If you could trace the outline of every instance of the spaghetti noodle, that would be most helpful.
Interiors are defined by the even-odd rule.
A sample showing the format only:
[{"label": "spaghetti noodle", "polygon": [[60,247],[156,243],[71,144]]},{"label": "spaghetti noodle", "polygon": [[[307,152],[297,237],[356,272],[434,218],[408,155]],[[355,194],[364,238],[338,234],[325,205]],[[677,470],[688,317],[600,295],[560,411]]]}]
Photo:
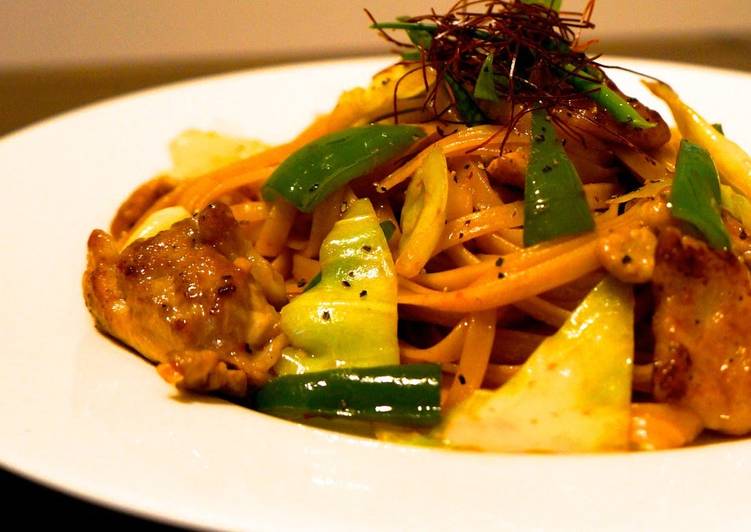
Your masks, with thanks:
[{"label": "spaghetti noodle", "polygon": [[[346,92],[332,113],[318,118],[293,141],[194,176],[168,182],[146,202],[124,204],[129,219],[112,222],[119,249],[101,231],[90,239],[89,267],[83,279],[87,303],[100,326],[158,363],[161,376],[182,388],[241,396],[279,376],[327,366],[309,346],[324,342],[340,354],[330,367],[349,367],[347,348],[371,352],[375,347],[354,338],[370,334],[359,326],[387,324],[376,356],[404,364],[433,363],[441,366],[442,407],[456,417],[432,433],[437,441],[469,426],[479,427],[477,448],[502,450],[506,438],[495,435],[486,405],[501,401],[490,390],[510,390],[534,373],[533,363],[567,328],[580,327],[584,316],[595,329],[608,311],[594,311],[593,294],[635,294],[636,302],[605,303],[603,309],[621,305],[635,322],[630,339],[627,418],[634,420],[628,432],[607,434],[607,443],[562,446],[560,450],[657,449],[689,444],[705,427],[740,435],[751,430],[745,416],[751,400],[743,371],[720,383],[716,368],[728,363],[726,353],[699,353],[693,348],[711,336],[731,335],[737,360],[746,340],[733,321],[707,326],[695,309],[694,332],[675,337],[687,318],[681,314],[665,317],[666,300],[681,288],[687,307],[751,293],[748,270],[739,251],[747,229],[731,218],[741,216],[702,197],[687,198],[699,218],[680,219],[670,213],[683,199],[671,193],[673,182],[683,179],[677,140],[688,132],[670,132],[657,113],[622,95],[597,63],[585,54],[578,33],[590,27],[591,5],[583,15],[550,9],[544,2],[512,1],[460,2],[448,12],[375,25],[406,57],[377,75],[371,88]],[[417,126],[421,133],[399,148],[379,129],[384,150],[395,150],[386,160],[352,176],[310,209],[299,207],[299,199],[320,189],[333,160],[349,157],[358,164],[372,155],[366,146],[347,146],[347,128],[368,128],[370,123],[395,128]],[[181,205],[193,217],[157,228],[130,237],[153,214]],[[741,420],[730,428],[714,420],[721,401],[712,396],[729,390],[746,405],[722,411]],[[713,293],[663,280],[675,271],[717,289]],[[310,146],[325,151],[331,133],[341,134],[327,162],[310,161]],[[706,227],[714,222],[716,232],[736,230],[721,247],[705,243]],[[746,190],[747,176],[719,175],[738,195]],[[682,114],[681,102],[662,85],[652,89]],[[724,156],[722,146],[690,132],[715,158]],[[530,436],[529,450],[558,450],[544,438]],[[279,177],[295,158],[309,158],[288,177]],[[540,243],[524,246],[537,226],[546,228]],[[398,41],[386,30],[406,30],[410,42]],[[541,422],[546,430],[569,436],[558,424]],[[317,333],[317,326],[338,322],[334,333]],[[587,225],[570,218],[579,204]],[[731,274],[735,287],[711,279]],[[608,278],[629,288],[607,289]],[[268,183],[291,178],[271,191]],[[316,299],[307,316],[299,309]],[[639,260],[638,282],[630,273]],[[681,236],[669,241],[663,236],[673,231]],[[644,234],[654,241],[645,252]],[[744,168],[724,161],[720,168]],[[570,161],[573,175],[561,168]],[[375,219],[384,233],[373,232]]]}]

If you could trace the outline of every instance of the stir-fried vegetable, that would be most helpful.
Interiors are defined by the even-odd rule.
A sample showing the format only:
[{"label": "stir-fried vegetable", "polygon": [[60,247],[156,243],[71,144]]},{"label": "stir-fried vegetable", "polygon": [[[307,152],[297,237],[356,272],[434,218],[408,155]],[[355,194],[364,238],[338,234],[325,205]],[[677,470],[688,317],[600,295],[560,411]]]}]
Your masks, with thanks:
[{"label": "stir-fried vegetable", "polygon": [[414,175],[407,190],[401,218],[402,237],[399,243],[399,253],[396,263],[396,270],[399,274],[409,278],[419,274],[432,255],[441,236],[444,227],[446,207],[448,195],[448,172],[445,157],[439,149],[434,149],[426,157],[422,165]]},{"label": "stir-fried vegetable", "polygon": [[463,122],[470,126],[486,123],[489,121],[487,117],[463,86],[447,73],[445,76],[446,81],[450,87],[455,99],[457,110],[461,117]]},{"label": "stir-fried vegetable", "polygon": [[566,65],[565,70],[571,75],[566,78],[569,83],[606,110],[616,121],[627,124],[639,129],[656,127],[655,124],[648,121],[631,106],[625,98],[602,82],[586,72],[578,71],[571,65]]},{"label": "stir-fried vegetable", "polygon": [[730,187],[726,185],[720,185],[721,203],[724,208],[740,221],[747,233],[751,233],[751,201],[743,195],[737,193]]},{"label": "stir-fried vegetable", "polygon": [[478,77],[475,86],[473,95],[475,99],[484,100],[494,102],[499,102],[500,99],[495,88],[496,78],[493,67],[494,54],[489,53],[484,60]]},{"label": "stir-fried vegetable", "polygon": [[730,245],[730,240],[721,218],[720,209],[721,197],[719,179],[712,159],[706,150],[689,141],[684,139],[681,143],[676,165],[676,170],[671,193],[671,209],[674,217],[689,223],[701,232],[711,246],[717,249],[728,249]]},{"label": "stir-fried vegetable", "polygon": [[190,213],[182,206],[174,206],[161,209],[152,213],[145,219],[133,230],[123,246],[125,248],[137,240],[153,237],[160,232],[170,228],[173,224],[190,217]]},{"label": "stir-fried vegetable", "polygon": [[173,168],[169,171],[170,175],[179,179],[195,177],[239,160],[245,159],[269,148],[265,143],[255,140],[234,137],[210,131],[204,131],[191,129],[183,132],[170,143],[170,153],[173,164]]},{"label": "stir-fried vegetable", "polygon": [[334,417],[416,426],[431,426],[440,422],[440,366],[433,364],[415,364],[384,366],[365,368],[346,368],[280,377],[273,380],[258,391],[255,397],[254,406],[258,410],[282,417],[300,420],[311,416]]},{"label": "stir-fried vegetable", "polygon": [[395,98],[397,104],[421,96],[435,81],[435,73],[432,68],[417,69],[412,66],[401,64],[396,64],[381,71],[375,75],[367,88],[360,87],[348,90],[341,94],[334,111],[328,119],[338,129],[349,127],[370,122],[372,118],[392,112]]},{"label": "stir-fried vegetable", "polygon": [[630,287],[612,278],[605,278],[582,302],[565,325],[554,335],[546,339],[530,357],[514,377],[496,391],[479,390],[449,414],[437,433],[448,445],[496,451],[582,452],[612,450],[624,450],[628,447],[633,347],[633,300]]},{"label": "stir-fried vegetable", "polygon": [[540,242],[564,236],[577,234],[592,230],[594,224],[578,174],[559,141],[552,123],[544,110],[537,110],[532,113],[532,140],[530,157],[526,175],[525,192],[525,211],[524,244],[530,246]]},{"label": "stir-fried vegetable", "polygon": [[746,196],[751,199],[751,157],[738,145],[726,137],[709,122],[681,100],[677,93],[667,84],[655,82],[645,82],[646,86],[657,96],[665,101],[670,108],[682,136],[707,150],[716,164],[721,180]]},{"label": "stir-fried vegetable", "polygon": [[320,250],[321,280],[318,284],[300,295],[281,310],[281,327],[297,351],[288,350],[276,368],[279,374],[310,372],[346,366],[357,367],[397,364],[399,360],[396,331],[397,323],[397,284],[391,253],[373,208],[368,199],[361,199],[352,204],[344,218],[337,222],[323,243]]},{"label": "stir-fried vegetable", "polygon": [[559,11],[561,6],[562,0],[521,0],[523,3],[533,5],[538,5],[552,10]]},{"label": "stir-fried vegetable", "polygon": [[263,187],[264,198],[269,201],[279,196],[283,197],[301,211],[309,212],[335,190],[400,155],[426,134],[420,127],[403,125],[371,125],[364,127],[352,128],[330,134],[308,144],[287,158],[274,172]]}]

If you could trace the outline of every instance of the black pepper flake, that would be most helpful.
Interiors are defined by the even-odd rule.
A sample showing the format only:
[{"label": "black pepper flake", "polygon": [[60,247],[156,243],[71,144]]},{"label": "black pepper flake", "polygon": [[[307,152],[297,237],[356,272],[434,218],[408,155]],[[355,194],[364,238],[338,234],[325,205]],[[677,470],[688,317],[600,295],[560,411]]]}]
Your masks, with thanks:
[{"label": "black pepper flake", "polygon": [[463,374],[459,374],[458,376],[458,380],[461,385],[465,385],[466,383],[466,379],[464,375]]},{"label": "black pepper flake", "polygon": [[309,188],[309,192],[314,192],[319,188],[319,184],[315,183]]},{"label": "black pepper flake", "polygon": [[507,276],[506,275],[504,272],[500,272],[497,274],[497,278],[499,279],[503,279]]},{"label": "black pepper flake", "polygon": [[552,167],[548,165],[546,165],[542,168],[542,172],[545,173],[547,173],[551,171],[552,171]]},{"label": "black pepper flake", "polygon": [[329,321],[331,318],[330,312],[328,310],[324,310],[321,314],[321,318],[325,321]]},{"label": "black pepper flake", "polygon": [[543,134],[539,134],[534,137],[534,141],[538,143],[540,143],[544,142],[546,137]]},{"label": "black pepper flake", "polygon": [[469,220],[465,220],[464,223],[465,226],[469,226],[471,223],[471,219],[467,219]]},{"label": "black pepper flake", "polygon": [[633,260],[631,256],[627,254],[626,254],[622,256],[621,263],[624,265],[630,264]]},{"label": "black pepper flake", "polygon": [[355,275],[354,271],[350,271],[349,273],[348,271],[348,276],[352,278],[356,277],[355,276]]},{"label": "black pepper flake", "polygon": [[359,297],[362,298],[366,296],[367,296],[367,290],[363,290],[359,293]]},{"label": "black pepper flake", "polygon": [[349,281],[345,280],[344,279],[341,283],[344,287],[348,288],[351,287],[351,283]]},{"label": "black pepper flake", "polygon": [[369,245],[363,245],[361,249],[366,252],[368,252],[368,253],[372,251],[372,247]]},{"label": "black pepper flake", "polygon": [[244,347],[245,352],[250,353],[254,352],[253,351],[250,345],[251,344],[245,343],[243,347]]},{"label": "black pepper flake", "polygon": [[500,267],[502,266],[504,262],[504,258],[503,257],[499,257],[496,261],[495,263],[496,267]]},{"label": "black pepper flake", "polygon": [[463,170],[469,170],[470,166],[470,164],[465,164],[463,168],[465,169]]},{"label": "black pepper flake", "polygon": [[459,232],[458,237],[459,239],[463,239],[464,235],[464,233],[463,232]]},{"label": "black pepper flake", "polygon": [[626,210],[626,203],[621,203],[618,205],[617,212],[617,213],[619,216],[624,214]]},{"label": "black pepper flake", "polygon": [[458,177],[456,173],[454,173],[452,178],[455,183],[458,183]]},{"label": "black pepper flake", "polygon": [[235,292],[237,287],[233,284],[228,284],[218,288],[216,292],[218,296],[227,296]]},{"label": "black pepper flake", "polygon": [[380,193],[385,193],[387,190],[385,186],[380,185],[376,185],[376,191]]}]

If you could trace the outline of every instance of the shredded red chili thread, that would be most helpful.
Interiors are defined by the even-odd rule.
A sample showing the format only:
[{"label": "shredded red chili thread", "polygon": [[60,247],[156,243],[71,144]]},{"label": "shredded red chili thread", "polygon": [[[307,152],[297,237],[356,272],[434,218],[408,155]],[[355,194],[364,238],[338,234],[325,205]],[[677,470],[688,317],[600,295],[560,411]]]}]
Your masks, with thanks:
[{"label": "shredded red chili thread", "polygon": [[[606,66],[597,62],[599,56],[587,57],[586,50],[593,41],[581,42],[581,33],[596,26],[590,21],[596,0],[590,0],[582,11],[556,11],[540,5],[524,3],[520,0],[467,0],[457,2],[444,15],[436,12],[399,20],[433,27],[430,44],[427,48],[410,42],[399,41],[382,28],[377,30],[386,40],[401,49],[417,49],[420,59],[403,63],[416,66],[409,73],[422,69],[424,74],[429,66],[435,71],[437,79],[442,80],[448,75],[471,93],[487,56],[493,53],[493,65],[496,76],[495,88],[501,102],[493,104],[493,121],[508,125],[501,146],[502,150],[511,133],[525,115],[536,109],[569,109],[575,112],[587,96],[567,82],[571,77],[595,76],[607,83],[608,79],[603,70]],[[445,123],[458,122],[447,118],[448,112],[457,105],[455,100],[442,108],[438,96],[442,83],[428,84],[425,76],[427,91],[422,110],[431,112],[431,119]],[[398,81],[394,91],[393,112],[389,117],[398,122],[401,112],[397,107]],[[579,136],[575,130],[553,116],[553,120],[575,138]],[[366,9],[368,17],[377,25],[375,17]],[[621,137],[615,130],[612,135]]]}]

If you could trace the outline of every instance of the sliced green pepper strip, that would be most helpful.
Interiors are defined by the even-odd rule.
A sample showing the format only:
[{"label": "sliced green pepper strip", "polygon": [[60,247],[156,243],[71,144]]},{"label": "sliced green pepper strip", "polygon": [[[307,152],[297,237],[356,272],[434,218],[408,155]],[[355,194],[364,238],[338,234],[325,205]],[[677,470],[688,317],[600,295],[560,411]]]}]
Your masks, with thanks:
[{"label": "sliced green pepper strip", "polygon": [[419,50],[415,49],[409,49],[409,50],[402,52],[401,56],[404,61],[419,61],[421,58],[421,54]]},{"label": "sliced green pepper strip", "polygon": [[[407,28],[406,32],[410,40],[416,47],[428,50],[432,43],[432,36],[433,32],[423,29]],[[397,17],[398,22],[406,22],[410,17]]]},{"label": "sliced green pepper strip", "polygon": [[320,251],[321,279],[319,283],[298,296],[282,309],[280,326],[290,342],[297,350],[284,355],[275,368],[277,374],[310,372],[343,367],[360,367],[396,364],[400,361],[397,337],[397,280],[391,254],[379,221],[369,200],[361,199],[352,204],[343,218],[337,222],[322,244]]},{"label": "sliced green pepper strip", "polygon": [[416,126],[400,125],[371,125],[367,126],[351,128],[324,136],[306,145],[283,161],[270,177],[262,189],[263,196],[268,202],[281,195],[302,212],[310,212],[331,193],[352,180],[364,175],[401,154],[419,139],[425,136],[424,130]]},{"label": "sliced green pepper strip", "polygon": [[525,184],[525,204],[524,245],[529,246],[559,237],[578,234],[592,230],[594,226],[594,221],[588,207],[581,182],[576,170],[563,148],[545,110],[540,109],[532,112],[532,143]]},{"label": "sliced green pepper strip", "polygon": [[683,138],[680,145],[670,199],[672,215],[676,218],[689,223],[701,232],[712,248],[719,249],[729,249],[730,239],[721,217],[721,195],[719,177],[713,161],[707,150]]},{"label": "sliced green pepper strip", "polygon": [[607,111],[617,122],[627,124],[640,129],[648,129],[656,126],[656,124],[648,121],[643,117],[619,94],[606,85],[589,74],[579,71],[572,65],[567,65],[563,68],[571,75],[566,80],[576,89],[584,94]]},{"label": "sliced green pepper strip", "polygon": [[493,53],[489,53],[486,57],[481,68],[480,73],[476,81],[474,91],[474,98],[495,102],[501,101],[494,86],[496,81],[493,69],[493,63],[494,57]]},{"label": "sliced green pepper strip", "polygon": [[532,5],[538,5],[554,11],[559,11],[561,6],[562,0],[521,0],[523,4]]},{"label": "sliced green pepper strip", "polygon": [[367,368],[347,368],[280,377],[269,382],[256,393],[252,406],[259,411],[290,419],[301,419],[313,416],[336,417],[414,426],[431,426],[440,422],[440,367],[435,364],[413,364],[409,365],[395,365]]},{"label": "sliced green pepper strip", "polygon": [[488,122],[489,120],[470,95],[459,82],[447,73],[445,73],[445,79],[452,91],[456,104],[457,110],[462,119],[467,125],[471,126]]},{"label": "sliced green pepper strip", "polygon": [[387,242],[390,241],[396,229],[395,224],[390,220],[385,220],[379,224],[384,234],[384,236]]},{"label": "sliced green pepper strip", "polygon": [[[431,24],[415,23],[401,21],[399,22],[392,22],[374,23],[368,28],[382,30],[387,29],[411,31],[419,31],[429,33],[431,36],[437,33],[438,29],[436,25]],[[485,30],[469,27],[465,29],[468,34],[480,39],[497,40],[491,36],[491,34]]]},{"label": "sliced green pepper strip", "polygon": [[311,289],[319,284],[321,280],[322,276],[320,270],[308,283],[305,287],[304,286],[303,292],[305,292]]}]

